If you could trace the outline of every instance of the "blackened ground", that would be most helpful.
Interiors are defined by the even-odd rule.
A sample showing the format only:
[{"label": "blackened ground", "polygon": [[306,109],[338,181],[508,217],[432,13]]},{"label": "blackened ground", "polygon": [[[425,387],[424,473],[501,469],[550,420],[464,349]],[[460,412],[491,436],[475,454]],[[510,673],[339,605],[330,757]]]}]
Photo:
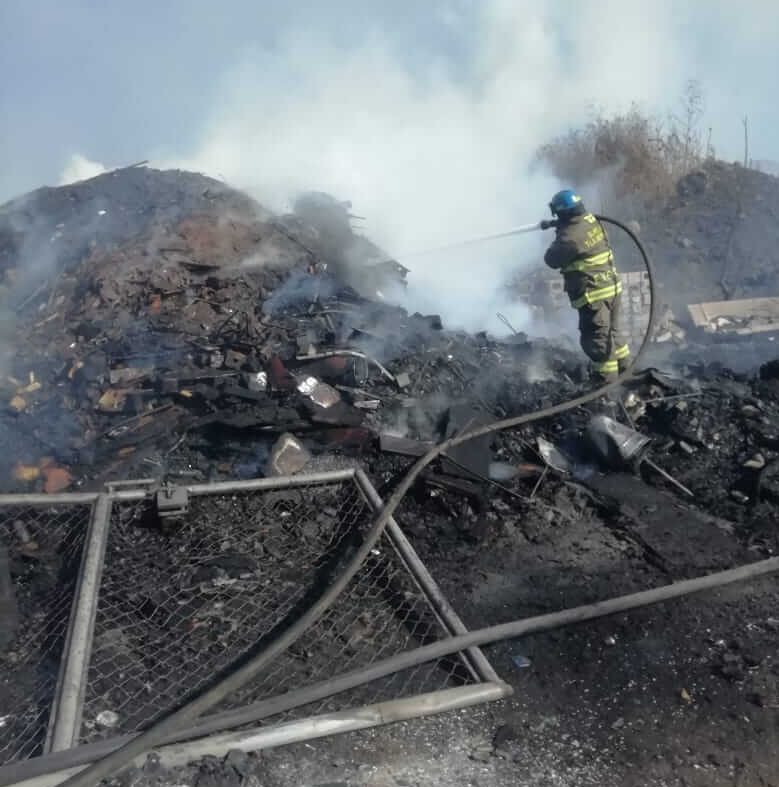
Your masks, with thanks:
[{"label": "blackened ground", "polygon": [[[779,613],[779,585],[775,577],[762,580],[544,634],[490,646],[486,652],[501,677],[515,687],[514,697],[496,704],[241,757],[234,755],[227,764],[211,759],[174,772],[131,773],[121,784],[208,785],[212,784],[261,785],[265,787],[488,787],[678,787],[763,787],[779,784]],[[534,615],[663,584],[675,579],[767,556],[769,550],[723,529],[722,521],[636,479],[612,487],[591,479],[588,486],[549,475],[537,493],[537,503],[521,503],[497,491],[480,510],[422,486],[407,498],[397,518],[450,600],[470,628]],[[369,462],[367,468],[377,486],[396,476],[408,461],[383,457]],[[694,558],[684,559],[694,538]],[[531,488],[518,484],[513,488],[527,495]],[[240,762],[244,775],[235,775],[235,762]],[[620,490],[630,487],[628,501]]]},{"label": "blackened ground", "polygon": [[[772,785],[779,771],[778,588],[775,578],[594,623],[491,647],[488,652],[501,677],[515,686],[515,697],[500,704],[271,752],[244,762],[261,785],[470,785],[701,785]],[[692,502],[647,470],[644,481],[630,475],[600,474],[592,463],[580,466],[575,477],[548,472],[534,495],[535,478],[508,482],[512,494],[484,485],[476,499],[422,483],[413,489],[397,515],[401,525],[469,628],[573,606],[758,559],[776,553],[777,502],[774,473],[779,423],[776,368],[768,365],[756,379],[709,373],[678,379],[652,373],[633,389],[627,407],[638,428],[653,437],[652,457],[694,491]],[[403,427],[410,438],[431,439],[435,414],[476,390],[469,375],[470,357],[482,344],[463,340],[449,356],[436,347],[413,361],[412,393],[427,404]],[[540,462],[532,446],[540,435],[587,461],[579,436],[592,413],[584,408],[553,420],[494,438],[492,456],[510,464]],[[574,395],[581,388],[559,370],[557,379],[531,384],[518,377],[489,378],[477,391],[492,416],[533,410]],[[208,761],[174,773],[135,774],[126,784],[252,784],[231,765]],[[413,460],[377,453],[372,444],[359,459],[385,498]],[[309,469],[328,467],[334,456],[327,449]],[[505,347],[476,355],[514,357]],[[372,424],[377,430],[394,411],[390,408]],[[197,445],[183,442],[184,455],[197,455]],[[529,667],[518,668],[516,655],[531,661]]]},{"label": "blackened ground", "polygon": [[[453,406],[471,405],[475,417],[500,418],[569,399],[582,391],[582,358],[520,337],[509,342],[439,331],[433,320],[321,290],[328,277],[306,273],[322,257],[311,251],[312,229],[269,219],[257,206],[196,176],[127,169],[6,207],[16,220],[0,230],[0,268],[18,311],[13,355],[3,378],[0,443],[14,447],[0,458],[0,486],[17,490],[44,485],[50,456],[66,467],[75,487],[146,474],[208,481],[262,472],[270,445],[280,431],[293,431],[326,467],[336,453],[354,452],[386,497],[412,460],[377,453],[377,433],[390,431],[407,439],[437,440],[435,428]],[[517,694],[501,704],[224,762],[207,761],[171,774],[154,769],[122,779],[125,784],[270,785],[577,785],[772,785],[779,770],[777,581],[769,580],[488,649],[496,668]],[[644,467],[644,478],[598,474],[579,438],[592,412],[582,409],[491,442],[492,457],[508,464],[541,463],[534,446],[539,435],[570,451],[580,466],[574,479],[547,472],[536,490],[536,477],[509,482],[512,494],[481,485],[474,495],[441,491],[434,478],[414,488],[398,515],[413,544],[468,625],[474,627],[572,606],[775,554],[779,501],[779,370],[767,368],[760,379],[734,376],[690,358],[683,380],[649,376],[637,386],[629,417],[653,440],[652,458],[694,492],[691,502]],[[771,287],[773,241],[755,250],[744,247],[771,196],[762,194],[728,222],[711,220],[685,196],[647,237],[662,238],[652,252],[689,281],[696,265],[706,285],[695,298],[719,297],[722,276],[749,257],[750,295]],[[302,374],[309,344],[320,350],[347,347],[369,351],[410,382],[398,392],[373,371],[364,394],[343,392],[339,418],[326,420],[287,385],[289,369]],[[56,251],[20,281],[13,272],[31,254],[28,240]],[[265,371],[271,390],[252,397],[251,376]],[[309,372],[335,385],[344,369]],[[124,406],[110,406],[122,386],[132,389]],[[375,393],[381,409],[356,412]],[[712,187],[700,195],[703,207],[721,191]],[[670,226],[679,220],[689,244]],[[221,379],[228,373],[241,383],[237,388]]]}]

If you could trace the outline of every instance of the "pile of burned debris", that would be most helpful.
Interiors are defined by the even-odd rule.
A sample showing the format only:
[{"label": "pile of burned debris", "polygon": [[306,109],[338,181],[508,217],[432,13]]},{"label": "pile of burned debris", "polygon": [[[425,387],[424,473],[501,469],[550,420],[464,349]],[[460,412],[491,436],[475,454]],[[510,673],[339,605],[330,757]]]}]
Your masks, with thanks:
[{"label": "pile of burned debris", "polygon": [[[86,489],[116,478],[138,477],[201,480],[299,472],[319,453],[358,453],[373,472],[389,479],[437,441],[488,421],[571,399],[587,385],[584,358],[548,342],[517,334],[508,340],[448,331],[436,315],[411,314],[387,302],[382,294],[404,286],[406,270],[349,227],[349,206],[324,195],[309,195],[292,215],[277,217],[222,184],[195,175],[131,168],[13,202],[2,210],[2,270],[6,287],[8,353],[0,380],[2,440],[13,449],[0,457],[0,484],[8,491]],[[701,366],[678,379],[650,372],[632,384],[624,405],[607,408],[609,415],[651,437],[652,464],[642,464],[648,479],[720,511],[732,521],[766,524],[779,500],[776,473],[779,450],[779,375],[770,363],[758,379],[739,378]],[[534,501],[541,479],[580,479],[592,472],[597,454],[581,442],[594,413],[585,407],[553,421],[465,444],[425,476],[425,484],[478,503],[486,489],[511,486],[520,499]],[[29,268],[46,247],[49,257],[33,281]],[[118,215],[110,233],[102,234],[100,219]]]},{"label": "pile of burned debris", "polygon": [[[430,420],[442,407],[419,403],[429,395],[463,395],[479,378],[502,379],[540,353],[523,340],[501,349],[486,337],[445,334],[439,317],[407,313],[383,302],[376,288],[402,287],[406,269],[390,260],[366,239],[342,228],[349,215],[342,204],[318,194],[299,202],[300,214],[276,218],[241,195],[199,177],[175,172],[180,190],[199,193],[186,198],[170,191],[172,174],[132,168],[26,198],[3,209],[4,227],[27,227],[27,232],[4,233],[3,266],[7,308],[13,315],[1,385],[5,405],[0,426],[14,452],[3,455],[0,477],[5,488],[56,490],[131,474],[163,474],[185,453],[183,473],[199,478],[228,474],[287,473],[300,468],[307,454],[299,439],[321,446],[363,449],[374,441],[385,425]],[[114,212],[122,218],[107,237],[92,228]],[[48,260],[33,281],[28,270],[41,256],[45,236]],[[503,369],[499,375],[487,373],[490,366]]]}]

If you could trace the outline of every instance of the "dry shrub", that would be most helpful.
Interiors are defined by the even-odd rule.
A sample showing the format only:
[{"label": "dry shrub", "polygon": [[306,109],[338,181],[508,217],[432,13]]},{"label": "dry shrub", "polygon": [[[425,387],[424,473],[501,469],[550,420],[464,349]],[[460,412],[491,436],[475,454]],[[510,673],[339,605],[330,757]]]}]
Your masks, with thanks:
[{"label": "dry shrub", "polygon": [[[635,103],[627,112],[606,117],[602,111],[594,112],[591,119],[583,128],[575,129],[543,146],[537,153],[537,161],[562,181],[581,188],[593,183],[607,187],[608,202],[634,196],[643,200],[663,199],[672,193],[679,178],[700,166],[704,153],[699,125],[703,112],[703,95],[697,82],[691,81],[687,85],[682,98],[682,111],[677,115],[671,115],[665,120],[647,115]],[[705,155],[714,153],[708,148]]]}]

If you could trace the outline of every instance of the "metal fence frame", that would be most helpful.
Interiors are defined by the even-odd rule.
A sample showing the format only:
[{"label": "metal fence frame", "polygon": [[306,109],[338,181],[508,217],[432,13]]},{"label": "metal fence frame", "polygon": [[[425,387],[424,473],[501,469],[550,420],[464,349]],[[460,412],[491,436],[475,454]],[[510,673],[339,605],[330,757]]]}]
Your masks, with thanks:
[{"label": "metal fence frame", "polygon": [[76,593],[57,687],[52,708],[45,752],[54,752],[70,748],[77,742],[70,733],[72,723],[80,725],[82,704],[86,686],[87,668],[92,645],[100,582],[109,529],[112,500],[107,494],[101,494],[94,500]]},{"label": "metal fence frame", "polygon": [[[78,746],[104,561],[114,502],[144,501],[158,485],[152,478],[108,484],[106,493],[45,495],[0,495],[0,506],[38,506],[69,503],[92,504],[92,511],[71,613],[69,628],[50,716],[44,756],[0,766],[0,785],[8,785],[30,779],[29,784],[55,784],[65,778],[64,766],[70,755],[82,752],[82,762],[98,755],[107,742]],[[480,649],[475,647],[459,655],[476,683],[344,711],[279,723],[263,728],[262,734],[244,735],[254,749],[368,727],[499,699],[511,694],[511,688],[500,679]],[[204,484],[180,485],[192,497],[200,496],[297,488],[341,482],[352,482],[374,514],[383,508],[383,501],[362,469],[351,469],[272,478]],[[398,559],[411,577],[442,627],[451,636],[468,631],[446,599],[394,519],[390,519],[386,533]],[[211,742],[218,749],[222,735],[165,748],[176,752],[177,761],[189,752],[194,759]],[[385,705],[392,708],[392,713],[375,711]],[[40,783],[34,779],[49,774]]]},{"label": "metal fence frame", "polygon": [[[63,531],[63,539],[65,534],[80,541],[78,557],[78,569],[72,587],[68,589],[68,593],[64,620],[62,649],[58,656],[57,675],[51,693],[52,701],[45,704],[47,708],[38,726],[41,741],[40,746],[44,754],[52,751],[51,744],[54,720],[55,698],[59,692],[64,676],[63,671],[72,640],[72,626],[78,604],[78,593],[85,567],[90,535],[95,513],[95,502],[99,497],[98,493],[90,494],[70,494],[38,495],[0,495],[0,514],[7,515],[9,511],[16,515],[25,510],[37,520],[39,511],[43,511],[41,518],[52,530],[56,530],[60,519],[65,516],[69,521],[74,515],[84,519],[83,529]],[[48,526],[45,531],[42,527],[40,535],[46,538],[49,531]],[[20,742],[19,745],[23,750],[27,744]],[[81,514],[76,513],[81,508]],[[56,508],[57,514],[53,513]]]}]

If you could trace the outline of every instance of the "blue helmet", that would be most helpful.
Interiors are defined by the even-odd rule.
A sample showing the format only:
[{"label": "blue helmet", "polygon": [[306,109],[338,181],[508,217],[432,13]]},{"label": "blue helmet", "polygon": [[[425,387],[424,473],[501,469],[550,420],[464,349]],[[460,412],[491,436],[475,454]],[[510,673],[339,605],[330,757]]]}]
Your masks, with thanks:
[{"label": "blue helmet", "polygon": [[553,216],[562,217],[579,214],[584,212],[584,204],[581,197],[577,193],[570,189],[565,189],[555,194],[549,204],[550,209]]}]

